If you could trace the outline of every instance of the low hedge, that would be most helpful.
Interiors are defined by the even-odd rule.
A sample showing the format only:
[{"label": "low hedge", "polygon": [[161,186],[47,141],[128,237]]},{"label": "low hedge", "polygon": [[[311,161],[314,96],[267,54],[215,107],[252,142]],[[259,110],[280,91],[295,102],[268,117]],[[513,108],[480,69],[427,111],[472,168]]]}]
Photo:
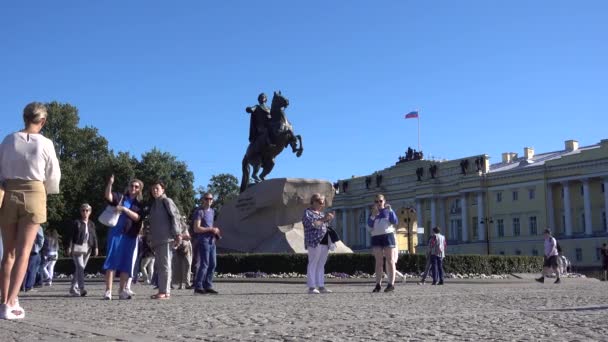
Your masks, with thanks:
[{"label": "low hedge", "polygon": [[[498,274],[538,272],[542,269],[543,257],[522,256],[476,255],[448,255],[444,260],[444,268],[446,272],[464,274]],[[282,273],[289,273],[293,272],[305,274],[307,266],[307,254],[221,254],[216,257],[218,265],[216,271],[220,273],[243,273],[247,272]],[[366,253],[355,253],[353,254],[331,254],[325,268],[326,273],[344,273],[352,275],[357,272],[374,273],[374,256]],[[427,258],[423,255],[401,255],[398,260],[397,269],[403,272],[419,273],[423,271]],[[55,273],[73,274],[74,267],[71,258],[60,258],[56,264]],[[92,257],[88,263],[86,273],[92,273],[101,272],[105,257]]]}]

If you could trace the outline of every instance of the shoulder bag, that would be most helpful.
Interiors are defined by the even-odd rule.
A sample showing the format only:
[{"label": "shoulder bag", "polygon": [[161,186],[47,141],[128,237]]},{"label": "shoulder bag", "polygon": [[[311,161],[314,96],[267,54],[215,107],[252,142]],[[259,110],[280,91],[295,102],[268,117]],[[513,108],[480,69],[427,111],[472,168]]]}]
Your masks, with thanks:
[{"label": "shoulder bag", "polygon": [[[99,222],[104,225],[110,227],[115,227],[118,222],[120,215],[120,213],[116,210],[116,206],[108,205],[101,214],[98,219]],[[125,196],[124,195],[123,196],[122,194],[121,199],[118,203],[119,206]]]},{"label": "shoulder bag", "polygon": [[72,254],[75,255],[83,255],[88,253],[89,249],[88,241],[89,237],[88,228],[88,224],[85,224],[85,232],[84,237],[83,244],[73,244]]}]

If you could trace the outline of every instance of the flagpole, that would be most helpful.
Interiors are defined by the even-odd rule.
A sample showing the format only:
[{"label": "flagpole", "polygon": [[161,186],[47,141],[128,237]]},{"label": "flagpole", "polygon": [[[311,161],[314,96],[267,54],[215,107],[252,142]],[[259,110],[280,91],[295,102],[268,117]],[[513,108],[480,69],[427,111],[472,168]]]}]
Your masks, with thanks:
[{"label": "flagpole", "polygon": [[418,152],[420,152],[420,111],[417,110],[418,116]]}]

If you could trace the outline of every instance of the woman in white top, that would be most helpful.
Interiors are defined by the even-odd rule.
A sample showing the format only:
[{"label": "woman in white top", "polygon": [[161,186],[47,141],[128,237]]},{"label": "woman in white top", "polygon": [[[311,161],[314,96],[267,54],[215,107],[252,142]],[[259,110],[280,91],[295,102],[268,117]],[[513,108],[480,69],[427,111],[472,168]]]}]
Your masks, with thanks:
[{"label": "woman in white top", "polygon": [[39,226],[46,221],[46,195],[59,193],[60,169],[52,141],[42,136],[40,132],[46,122],[47,110],[43,104],[34,102],[29,104],[24,108],[23,115],[25,129],[8,135],[0,145],[0,183],[5,188],[5,193],[0,210],[0,225],[4,246],[4,252],[0,276],[1,301],[0,318],[7,319],[19,319],[24,318],[25,312],[19,304],[17,296],[25,274],[29,257]]}]

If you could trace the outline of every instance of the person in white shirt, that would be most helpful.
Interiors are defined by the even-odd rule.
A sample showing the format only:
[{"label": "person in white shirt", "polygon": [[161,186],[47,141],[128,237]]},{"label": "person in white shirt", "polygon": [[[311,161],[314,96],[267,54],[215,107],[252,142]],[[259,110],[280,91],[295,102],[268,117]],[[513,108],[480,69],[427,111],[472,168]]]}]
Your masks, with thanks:
[{"label": "person in white shirt", "polygon": [[367,228],[371,235],[371,243],[375,260],[376,285],[372,292],[376,293],[381,291],[381,283],[383,272],[384,257],[386,259],[386,263],[388,279],[388,284],[383,292],[390,292],[394,291],[394,287],[396,270],[396,256],[394,252],[396,248],[395,231],[394,225],[397,224],[397,216],[385,199],[384,195],[378,193],[375,198],[374,204],[371,209],[371,214],[368,219]]},{"label": "person in white shirt", "polygon": [[17,297],[24,278],[29,257],[39,226],[47,221],[46,212],[47,194],[59,194],[60,171],[59,164],[52,141],[40,134],[47,120],[47,108],[42,104],[34,101],[25,107],[23,113],[25,129],[6,136],[0,145],[0,182],[6,191],[0,210],[0,225],[4,246],[4,252],[0,275],[1,302],[0,311],[0,319],[20,319],[25,317],[25,311],[19,304]]},{"label": "person in white shirt", "polygon": [[557,279],[554,283],[559,285],[560,281],[560,271],[558,265],[558,254],[557,241],[552,235],[550,229],[545,229],[544,234],[544,259],[543,270],[540,278],[535,279],[537,282],[544,283],[544,279],[545,275],[550,275],[554,271],[556,275]]}]

